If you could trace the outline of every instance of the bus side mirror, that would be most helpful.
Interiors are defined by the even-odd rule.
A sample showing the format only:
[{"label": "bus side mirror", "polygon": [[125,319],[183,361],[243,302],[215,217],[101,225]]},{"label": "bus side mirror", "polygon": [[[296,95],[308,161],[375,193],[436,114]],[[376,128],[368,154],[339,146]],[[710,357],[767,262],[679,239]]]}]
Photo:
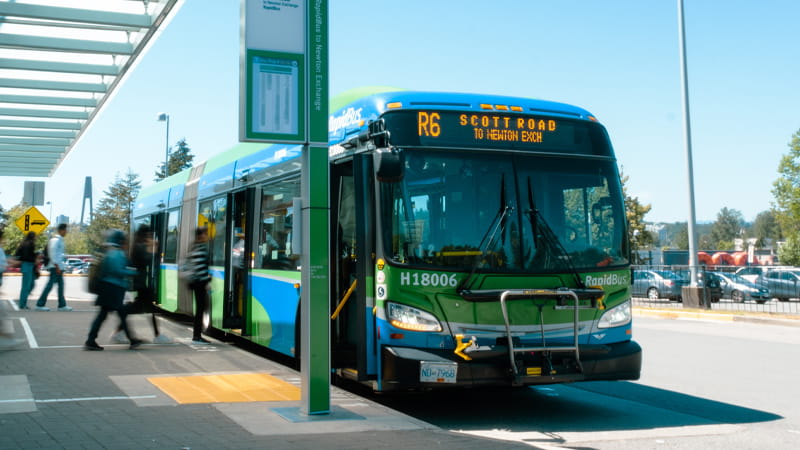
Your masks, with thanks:
[{"label": "bus side mirror", "polygon": [[401,181],[404,175],[404,156],[401,150],[393,148],[377,148],[373,154],[373,162],[375,169],[377,179],[382,182],[393,183]]}]

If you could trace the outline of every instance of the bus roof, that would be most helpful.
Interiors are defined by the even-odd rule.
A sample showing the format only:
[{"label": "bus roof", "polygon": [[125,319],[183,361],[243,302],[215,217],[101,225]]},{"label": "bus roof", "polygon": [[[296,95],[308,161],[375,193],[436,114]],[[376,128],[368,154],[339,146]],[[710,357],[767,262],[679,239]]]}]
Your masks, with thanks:
[{"label": "bus roof", "polygon": [[586,110],[572,105],[549,101],[516,97],[479,94],[439,92],[410,91],[384,86],[358,88],[343,93],[331,100],[332,112],[329,117],[329,144],[337,144],[367,129],[369,123],[376,120],[388,110],[413,109],[470,110],[477,112],[498,111],[510,114],[546,114],[552,116],[596,121],[593,115]]}]

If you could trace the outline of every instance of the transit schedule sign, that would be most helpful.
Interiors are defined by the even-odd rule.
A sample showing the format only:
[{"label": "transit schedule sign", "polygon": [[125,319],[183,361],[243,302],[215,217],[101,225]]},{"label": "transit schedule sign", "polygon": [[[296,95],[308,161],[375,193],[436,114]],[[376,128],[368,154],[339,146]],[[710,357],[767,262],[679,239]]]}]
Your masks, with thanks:
[{"label": "transit schedule sign", "polygon": [[291,143],[301,144],[306,142],[306,120],[304,108],[305,102],[306,0],[250,0],[243,3],[242,11],[244,23],[240,66],[240,140]]},{"label": "transit schedule sign", "polygon": [[49,226],[50,222],[37,208],[32,206],[20,217],[15,222],[18,228],[25,233],[32,231],[38,234],[45,230]]}]

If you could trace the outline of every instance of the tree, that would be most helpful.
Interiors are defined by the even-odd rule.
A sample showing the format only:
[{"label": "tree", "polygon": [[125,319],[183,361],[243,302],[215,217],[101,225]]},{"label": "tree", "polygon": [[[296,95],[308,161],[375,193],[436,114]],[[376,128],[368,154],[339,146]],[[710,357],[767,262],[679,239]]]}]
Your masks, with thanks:
[{"label": "tree", "polygon": [[740,233],[744,226],[744,221],[742,213],[740,211],[723,207],[717,215],[717,220],[712,224],[711,231],[711,244],[717,249],[723,249],[732,248],[731,244]]},{"label": "tree", "polygon": [[688,226],[686,223],[682,223],[676,234],[674,238],[674,246],[681,250],[689,250],[689,239]]},{"label": "tree", "polygon": [[752,227],[752,236],[757,239],[756,246],[760,248],[768,247],[769,243],[769,240],[776,241],[781,240],[783,237],[775,212],[771,210],[761,212],[757,215]]},{"label": "tree", "polygon": [[800,229],[800,130],[793,135],[788,145],[790,149],[788,154],[782,156],[778,170],[780,176],[773,184],[772,192],[775,199],[774,210],[776,218],[785,236],[791,230]]},{"label": "tree", "polygon": [[[175,174],[185,169],[192,167],[192,162],[195,156],[191,154],[191,150],[187,143],[185,138],[183,138],[177,142],[175,150],[169,153],[168,164],[169,169],[167,176]],[[155,173],[156,181],[166,178],[164,175],[164,165],[163,163],[159,165],[159,170]]]},{"label": "tree", "polygon": [[91,223],[86,230],[88,245],[90,249],[95,249],[100,247],[104,241],[105,233],[111,229],[119,229],[129,233],[130,227],[130,218],[134,202],[141,187],[140,177],[129,169],[123,178],[117,174],[113,183],[102,193],[106,196],[101,199],[95,209]]},{"label": "tree", "polygon": [[73,223],[69,226],[67,235],[64,237],[65,253],[71,255],[88,254],[92,252],[86,233],[80,224],[76,223]]},{"label": "tree", "polygon": [[794,266],[800,265],[800,237],[796,232],[788,237],[785,243],[778,251],[778,257],[782,264]]},{"label": "tree", "polygon": [[631,254],[634,260],[633,262],[637,262],[638,251],[652,246],[655,240],[653,235],[646,228],[646,224],[644,220],[645,215],[650,212],[652,207],[648,204],[644,205],[639,202],[638,197],[628,196],[626,183],[630,177],[623,174],[623,168],[620,166],[620,178],[626,210],[626,216],[628,223],[628,235],[630,246]]}]

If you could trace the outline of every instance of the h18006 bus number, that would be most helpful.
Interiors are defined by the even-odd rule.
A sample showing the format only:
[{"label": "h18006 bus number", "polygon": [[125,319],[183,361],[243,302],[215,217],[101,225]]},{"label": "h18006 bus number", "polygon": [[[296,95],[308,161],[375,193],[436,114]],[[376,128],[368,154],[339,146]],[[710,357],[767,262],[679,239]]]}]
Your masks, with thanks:
[{"label": "h18006 bus number", "polygon": [[448,274],[444,273],[410,272],[401,272],[400,277],[401,285],[407,286],[454,287],[458,286],[458,279],[455,273]]}]

